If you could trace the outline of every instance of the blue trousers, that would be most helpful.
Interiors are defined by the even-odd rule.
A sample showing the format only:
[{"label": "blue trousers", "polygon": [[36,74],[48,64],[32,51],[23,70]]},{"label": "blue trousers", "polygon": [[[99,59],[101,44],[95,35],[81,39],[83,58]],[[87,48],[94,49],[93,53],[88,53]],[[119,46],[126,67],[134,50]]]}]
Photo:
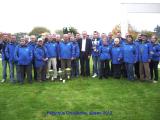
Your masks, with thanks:
[{"label": "blue trousers", "polygon": [[2,60],[2,78],[6,80],[7,76],[7,68],[8,60]]}]

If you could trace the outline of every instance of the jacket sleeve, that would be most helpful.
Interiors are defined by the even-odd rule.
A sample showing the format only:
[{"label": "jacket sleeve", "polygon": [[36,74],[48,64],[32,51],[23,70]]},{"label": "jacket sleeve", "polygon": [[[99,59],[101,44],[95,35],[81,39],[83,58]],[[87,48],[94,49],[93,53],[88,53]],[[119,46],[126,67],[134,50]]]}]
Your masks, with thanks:
[{"label": "jacket sleeve", "polygon": [[42,58],[38,53],[38,51],[35,47],[34,51],[34,55],[35,59],[40,60],[42,60]]},{"label": "jacket sleeve", "polygon": [[76,57],[78,58],[80,56],[80,52],[79,45],[77,43],[76,50]]},{"label": "jacket sleeve", "polygon": [[89,46],[88,50],[89,48],[88,52],[88,56],[91,56],[92,48],[92,43],[91,39],[87,39],[89,40],[89,44],[88,48]]},{"label": "jacket sleeve", "polygon": [[15,61],[18,61],[19,56],[18,55],[18,45],[17,45],[14,52],[14,57]]},{"label": "jacket sleeve", "polygon": [[9,45],[7,45],[5,49],[5,54],[8,60],[9,58]]}]

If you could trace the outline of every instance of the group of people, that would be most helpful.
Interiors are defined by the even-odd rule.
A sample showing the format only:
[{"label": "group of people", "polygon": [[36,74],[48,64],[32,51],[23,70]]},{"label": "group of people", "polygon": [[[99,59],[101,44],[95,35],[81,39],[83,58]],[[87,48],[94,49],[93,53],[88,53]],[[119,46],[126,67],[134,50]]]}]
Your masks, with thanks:
[{"label": "group of people", "polygon": [[[2,56],[2,77],[3,77],[1,82],[5,82],[7,79],[7,64],[9,67],[10,77],[10,81],[13,83],[20,82],[18,83],[23,84],[26,77],[29,83],[32,83],[33,79],[40,82],[44,81],[47,79],[54,80],[58,79],[63,80],[69,79],[80,76],[90,76],[90,69],[93,68],[92,73],[92,78],[98,77],[100,79],[107,79],[110,75],[116,79],[121,79],[119,78],[124,77],[131,81],[138,79],[142,81],[151,81],[157,84],[158,78],[158,65],[160,58],[160,44],[158,43],[158,39],[156,35],[152,35],[150,40],[146,33],[139,34],[136,40],[133,39],[132,35],[128,34],[123,39],[118,31],[114,39],[111,32],[107,35],[104,33],[100,34],[96,31],[93,32],[92,38],[88,35],[86,31],[82,31],[82,35],[78,33],[75,36],[70,33],[63,35],[62,40],[60,35],[50,34],[37,39],[35,35],[30,35],[30,41],[28,37],[23,37],[17,42],[15,35],[11,35],[10,39],[8,38],[8,34],[3,34],[3,38],[0,44],[0,48]],[[93,67],[90,67],[90,58],[92,57],[92,64]],[[14,71],[16,69],[16,77]]]}]

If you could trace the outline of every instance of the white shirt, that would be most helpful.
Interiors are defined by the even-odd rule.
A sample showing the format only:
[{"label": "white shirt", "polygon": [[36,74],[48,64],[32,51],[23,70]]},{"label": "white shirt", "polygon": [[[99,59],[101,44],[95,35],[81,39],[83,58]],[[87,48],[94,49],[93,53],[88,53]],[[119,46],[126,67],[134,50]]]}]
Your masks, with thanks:
[{"label": "white shirt", "polygon": [[82,46],[81,51],[84,52],[85,52],[86,44],[86,39],[82,39]]}]

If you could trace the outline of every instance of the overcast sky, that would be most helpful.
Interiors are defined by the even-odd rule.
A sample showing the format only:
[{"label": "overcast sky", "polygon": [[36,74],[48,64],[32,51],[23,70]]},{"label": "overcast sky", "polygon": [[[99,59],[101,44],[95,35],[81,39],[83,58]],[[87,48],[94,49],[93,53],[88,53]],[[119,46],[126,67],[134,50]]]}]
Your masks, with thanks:
[{"label": "overcast sky", "polygon": [[[114,26],[121,23],[122,17],[121,3],[142,3],[147,2],[158,3],[160,0],[109,0],[95,0],[0,0],[1,5],[0,9],[1,13],[0,24],[0,32],[9,32],[13,33],[18,32],[30,32],[34,26],[42,26],[46,27],[54,33],[54,30],[63,28],[65,26],[72,26],[78,29],[80,32],[84,30],[88,31],[90,33],[95,30],[97,30],[100,32],[105,32],[107,33],[111,31]],[[158,24],[160,25],[160,14],[156,13],[129,13],[127,16],[128,22],[134,26],[138,30],[149,30],[153,31],[154,27]]]}]

